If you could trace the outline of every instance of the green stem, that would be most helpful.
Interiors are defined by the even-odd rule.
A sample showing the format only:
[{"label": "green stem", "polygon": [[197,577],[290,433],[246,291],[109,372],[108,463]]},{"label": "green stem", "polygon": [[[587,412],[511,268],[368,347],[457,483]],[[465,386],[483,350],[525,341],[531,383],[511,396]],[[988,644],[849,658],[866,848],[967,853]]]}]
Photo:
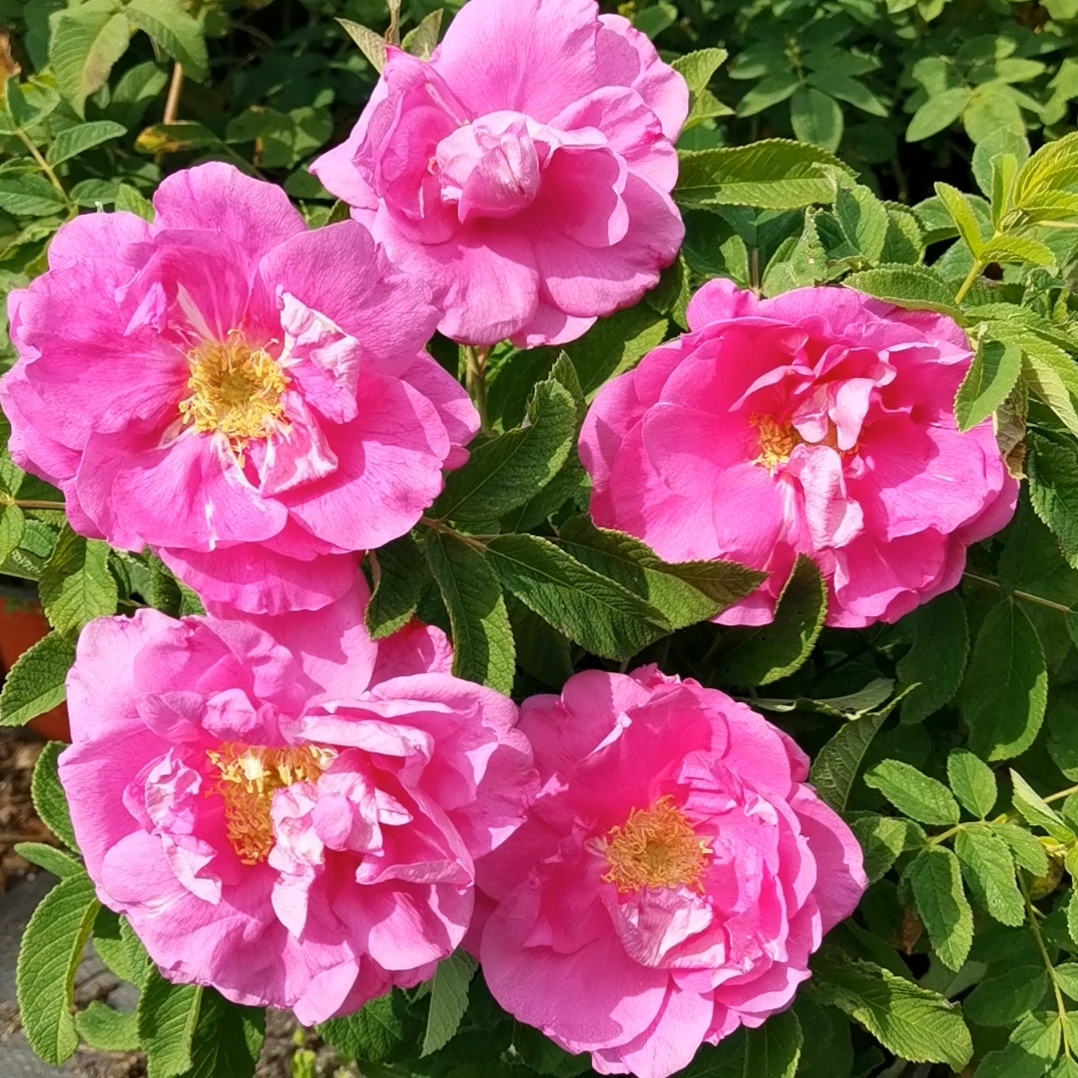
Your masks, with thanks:
[{"label": "green stem", "polygon": [[963,282],[958,292],[955,297],[955,305],[960,304],[985,267],[979,259],[975,259],[969,273]]},{"label": "green stem", "polygon": [[1037,914],[1021,871],[1017,875],[1019,885],[1026,905],[1031,931],[1043,961],[1052,987],[1061,1026],[1061,1031],[1064,1055],[1068,1058],[1073,1057],[1069,1040],[1067,1008],[1055,974],[1054,968],[1037,921]]},{"label": "green stem", "polygon": [[15,133],[20,140],[24,144],[35,161],[54,187],[62,197],[65,203],[69,206],[70,202],[68,195],[52,167],[48,163],[32,141],[23,130],[19,129]]},{"label": "green stem", "polygon": [[52,501],[25,499],[13,499],[8,502],[22,509],[41,510],[50,510],[65,511],[66,508],[65,503]]},{"label": "green stem", "polygon": [[465,346],[466,367],[465,376],[467,389],[475,404],[480,420],[480,428],[482,432],[489,432],[485,378],[487,357],[489,353],[489,347]]},{"label": "green stem", "polygon": [[[1014,590],[1010,594],[1021,600],[1045,607],[1062,613],[1069,614],[1074,612],[1073,608],[1024,591]],[[1002,590],[1002,585],[997,581],[969,572],[964,572],[963,575],[966,579]]]},{"label": "green stem", "polygon": [[[480,537],[463,534],[448,526],[440,520],[423,516],[419,521],[420,525],[450,536],[480,551],[486,551],[486,545]],[[487,536],[486,538],[494,538],[494,536]]]}]

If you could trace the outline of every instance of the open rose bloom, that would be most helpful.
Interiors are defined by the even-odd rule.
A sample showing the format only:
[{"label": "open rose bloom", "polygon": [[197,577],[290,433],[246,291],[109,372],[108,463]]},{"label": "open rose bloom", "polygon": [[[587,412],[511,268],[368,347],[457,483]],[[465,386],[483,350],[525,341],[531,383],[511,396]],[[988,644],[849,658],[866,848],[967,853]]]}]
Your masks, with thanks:
[{"label": "open rose bloom", "polygon": [[842,288],[804,288],[765,301],[718,279],[702,287],[688,306],[689,333],[652,351],[636,369],[609,382],[597,395],[581,434],[580,455],[594,482],[590,511],[597,524],[635,534],[669,561],[729,558],[771,574],[757,591],[716,618],[727,625],[768,623],[798,554],[807,554],[817,563],[829,585],[828,625],[855,627],[896,619],[959,582],[968,546],[1000,530],[1013,515],[1018,487],[1002,462],[990,420],[964,434],[956,429],[952,402],[973,358],[962,330],[946,316],[903,310]]},{"label": "open rose bloom", "polygon": [[49,271],[10,296],[11,332],[20,360],[0,384],[0,401],[12,424],[11,453],[17,464],[63,489],[71,522],[79,532],[131,551],[154,547],[171,569],[208,599],[259,613],[318,608],[347,591],[356,569],[351,552],[383,544],[407,532],[442,489],[442,468],[459,466],[479,422],[465,391],[422,350],[438,319],[426,286],[395,271],[363,226],[349,221],[310,233],[282,190],[221,164],[208,164],[167,177],[156,191],[153,225],[130,213],[86,214],[62,226],[49,247]]},{"label": "open rose bloom", "polygon": [[82,633],[67,693],[74,743],[60,758],[60,772],[78,842],[101,902],[126,916],[166,978],[212,985],[234,1002],[292,1008],[305,1025],[351,1011],[395,985],[414,986],[460,943],[472,915],[474,859],[496,847],[520,824],[533,775],[527,741],[515,728],[516,707],[500,694],[448,675],[449,651],[441,632],[415,624],[376,645],[362,628],[367,586],[359,578],[344,598],[323,611],[244,621],[194,617],[177,621],[153,610],[92,622]]},{"label": "open rose bloom", "polygon": [[481,889],[496,902],[481,936],[480,953],[485,979],[498,1002],[520,1020],[538,1027],[569,1052],[589,1051],[597,1072],[663,1078],[688,1065],[701,1042],[716,1043],[742,1025],[753,1029],[790,1004],[823,934],[853,911],[866,885],[860,848],[849,829],[805,784],[809,761],[790,739],[748,707],[719,692],[644,667],[627,676],[590,670],[570,678],[560,696],[535,696],[522,705],[521,727],[532,743],[542,786],[523,827],[479,865]]},{"label": "open rose bloom", "polygon": [[349,204],[395,262],[433,284],[445,312],[438,329],[455,340],[484,346],[508,337],[521,346],[566,342],[580,336],[599,317],[636,302],[674,259],[684,234],[681,219],[669,196],[678,175],[674,143],[687,116],[688,94],[683,78],[660,60],[650,40],[618,15],[600,15],[596,0],[470,0],[456,16],[429,63],[390,47],[382,77],[348,141],[319,158],[311,169],[328,189]]}]

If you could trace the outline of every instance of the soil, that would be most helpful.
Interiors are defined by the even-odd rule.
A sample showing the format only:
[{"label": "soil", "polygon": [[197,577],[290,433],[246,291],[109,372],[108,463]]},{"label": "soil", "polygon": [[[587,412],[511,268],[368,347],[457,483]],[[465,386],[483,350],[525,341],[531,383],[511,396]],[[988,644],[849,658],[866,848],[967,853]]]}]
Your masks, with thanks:
[{"label": "soil", "polygon": [[[52,878],[14,853],[14,844],[27,841],[55,843],[55,839],[35,814],[30,792],[32,770],[44,743],[26,731],[0,728],[0,1072],[6,1078],[47,1078],[63,1074],[86,1078],[145,1078],[145,1059],[140,1053],[104,1052],[82,1047],[62,1069],[52,1067],[36,1059],[23,1037],[15,997],[15,964],[18,940],[35,906],[54,883]],[[255,1078],[293,1078],[292,1059],[299,1049],[312,1054],[314,1078],[361,1078],[353,1067],[341,1067],[334,1051],[308,1031],[302,1031],[290,1013],[272,1010],[267,1013],[265,1042]],[[134,988],[119,981],[98,961],[89,944],[75,983],[75,1004],[80,1009],[97,999],[123,1010],[132,1010],[138,997]]]}]

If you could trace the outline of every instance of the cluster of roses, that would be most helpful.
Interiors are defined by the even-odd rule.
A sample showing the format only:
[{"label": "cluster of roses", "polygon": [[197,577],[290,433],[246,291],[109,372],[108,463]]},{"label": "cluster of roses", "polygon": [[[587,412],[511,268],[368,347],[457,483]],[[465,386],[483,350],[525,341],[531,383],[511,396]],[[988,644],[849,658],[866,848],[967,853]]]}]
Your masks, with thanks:
[{"label": "cluster of roses", "polygon": [[[550,344],[576,339],[600,316],[637,301],[675,256],[684,231],[671,197],[687,88],[645,37],[589,0],[470,0],[428,63],[391,48],[381,80],[350,138],[313,166],[323,183],[353,207],[353,220],[310,232],[281,191],[216,163],[172,175],[159,186],[153,224],[127,213],[85,215],[65,225],[50,246],[48,271],[11,299],[11,329],[20,359],[0,385],[15,461],[62,489],[73,528],[125,550],[152,549],[204,598],[210,616],[175,620],[150,609],[88,625],[67,685],[75,742],[60,761],[76,834],[102,902],[126,916],[167,978],[212,985],[235,1002],[291,1007],[305,1024],[348,1013],[392,986],[414,987],[461,944],[478,954],[491,992],[506,1009],[606,1072],[662,1078],[689,1063],[694,1051],[789,1005],[823,933],[853,910],[865,886],[858,843],[806,783],[808,759],[780,730],[729,696],[645,667],[627,675],[590,670],[522,705],[452,675],[445,635],[416,621],[376,644],[363,629],[368,592],[358,557],[413,528],[479,427],[468,395],[423,349],[435,328],[465,344]],[[813,557],[829,584],[831,625],[892,621],[958,581],[967,547],[1008,521],[1017,495],[987,424],[960,435],[950,405],[971,358],[964,334],[945,317],[900,311],[842,289],[804,289],[765,302],[715,280],[691,300],[688,332],[600,390],[580,436],[595,522],[640,536],[667,560],[731,558],[768,572],[761,589],[720,616],[729,625],[767,622],[798,554]]]}]

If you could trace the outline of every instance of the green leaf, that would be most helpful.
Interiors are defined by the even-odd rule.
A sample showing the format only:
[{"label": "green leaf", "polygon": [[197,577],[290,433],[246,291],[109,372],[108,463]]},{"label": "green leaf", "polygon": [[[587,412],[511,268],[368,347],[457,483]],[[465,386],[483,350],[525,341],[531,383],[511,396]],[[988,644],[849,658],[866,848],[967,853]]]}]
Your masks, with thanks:
[{"label": "green leaf", "polygon": [[107,141],[126,135],[126,128],[120,124],[106,120],[86,123],[61,131],[50,147],[46,156],[49,164],[55,166]]},{"label": "green leaf", "polygon": [[21,655],[9,672],[0,692],[0,726],[20,726],[55,707],[64,700],[66,692],[65,682],[68,671],[74,660],[74,649],[71,643],[57,632],[51,632]]},{"label": "green leaf", "polygon": [[970,731],[969,748],[987,761],[1003,760],[1018,755],[1031,745],[1041,727],[1047,702],[1047,673],[1045,656],[1037,632],[1027,614],[1017,602],[1005,599],[988,612],[977,635],[961,694],[961,707]]},{"label": "green leaf", "polygon": [[1064,843],[1075,842],[1076,836],[1064,821],[1017,772],[1011,769],[1010,774],[1013,789],[1012,798],[1015,807],[1029,825],[1040,827],[1059,842]]},{"label": "green leaf", "polygon": [[867,1029],[888,1050],[902,1059],[914,1062],[939,1062],[949,1064],[957,1073],[969,1062],[973,1053],[971,1038],[958,1009],[945,998],[869,962],[845,960],[831,951],[829,956],[818,959],[811,990],[820,1002],[837,1007]]},{"label": "green leaf", "polygon": [[349,19],[337,18],[336,20],[362,52],[368,61],[379,74],[383,71],[387,57],[387,48],[385,39],[373,31]]},{"label": "green leaf", "polygon": [[947,763],[948,779],[953,793],[961,804],[974,816],[984,820],[991,812],[999,795],[996,780],[991,769],[975,755],[967,750],[960,749],[950,752]]},{"label": "green leaf", "polygon": [[810,774],[810,781],[823,801],[837,812],[844,812],[855,779],[870,745],[885,720],[888,710],[872,713],[842,725],[836,733],[821,749],[813,763]]},{"label": "green leaf", "polygon": [[657,609],[614,581],[588,568],[547,540],[531,535],[500,535],[489,541],[487,548],[496,574],[504,587],[563,634],[597,655],[611,659],[626,659],[671,630],[669,624]]},{"label": "green leaf", "polygon": [[404,37],[401,44],[402,50],[425,60],[429,60],[432,53],[437,46],[440,34],[443,15],[443,9],[436,9],[427,15],[411,30]]},{"label": "green leaf", "polygon": [[80,5],[55,11],[49,17],[48,57],[61,93],[81,118],[86,98],[104,85],[115,62],[126,52],[131,34],[129,21],[111,0],[88,0]]},{"label": "green leaf", "polygon": [[26,524],[26,519],[20,507],[13,504],[9,504],[0,508],[0,565],[20,546]]},{"label": "green leaf", "polygon": [[898,663],[897,670],[901,684],[912,687],[902,702],[902,721],[906,723],[919,722],[950,702],[961,684],[969,650],[969,633],[964,604],[956,592],[947,592],[917,609],[909,618],[913,633],[913,645]]},{"label": "green leaf", "polygon": [[86,539],[73,531],[69,525],[64,525],[53,552],[44,568],[39,585],[39,592],[43,608],[50,623],[56,631],[69,638],[74,638],[85,624],[97,617],[115,614],[118,600],[118,587],[108,568],[109,546],[104,542]]},{"label": "green leaf", "polygon": [[145,31],[164,52],[183,67],[185,76],[194,81],[200,81],[207,75],[208,61],[205,39],[200,21],[189,14],[182,0],[130,0],[125,9],[126,16],[134,26]]},{"label": "green leaf", "polygon": [[698,94],[706,88],[715,72],[727,57],[727,50],[718,48],[705,48],[679,56],[670,65],[683,76],[691,94]]},{"label": "green leaf", "polygon": [[598,390],[612,378],[634,367],[641,358],[664,340],[669,322],[645,305],[641,304],[599,320],[583,337],[566,345],[565,349],[571,359],[586,397],[589,401]]},{"label": "green leaf", "polygon": [[977,426],[993,414],[1005,401],[1017,382],[1022,366],[1022,351],[1016,343],[995,339],[985,339],[979,343],[972,363],[956,394],[954,409],[959,430],[965,432]]},{"label": "green leaf", "polygon": [[439,963],[431,982],[428,1019],[420,1054],[421,1058],[436,1052],[447,1044],[457,1032],[468,1005],[469,985],[478,967],[474,959],[464,951],[458,949],[454,954]]},{"label": "green leaf", "polygon": [[1033,333],[1022,333],[1019,338],[1023,353],[1023,375],[1030,388],[1047,404],[1072,433],[1078,436],[1078,367],[1071,356],[1060,347]]},{"label": "green leaf", "polygon": [[974,1074],[974,1078],[1043,1078],[1047,1069],[1055,1060],[1058,1055],[1061,1036],[1061,1026],[1057,1015],[1051,1014],[1029,1014],[1022,1019],[1012,1032],[1007,1045],[1003,1050],[991,1052],[984,1056]]},{"label": "green leaf", "polygon": [[0,208],[16,216],[29,216],[42,217],[60,213],[64,207],[63,197],[44,177],[33,174],[16,175],[0,174]]},{"label": "green leaf", "polygon": [[975,258],[979,257],[983,246],[978,223],[971,206],[965,195],[951,185],[937,181],[934,185],[935,192],[953,221],[961,238],[966,244]]},{"label": "green leaf", "polygon": [[1078,962],[1069,962],[1054,968],[1054,976],[1062,991],[1073,1000],[1078,1000]]},{"label": "green leaf", "polygon": [[968,1019],[975,1024],[985,1026],[1011,1026],[1028,1011],[1037,1007],[1049,987],[1044,965],[1029,965],[1006,969],[1005,973],[982,980],[963,1002],[963,1011]]},{"label": "green leaf", "polygon": [[827,172],[828,168],[849,172],[847,167],[826,151],[810,144],[778,139],[771,139],[740,147],[728,147],[679,153],[679,180],[673,196],[679,204],[687,208],[726,205],[752,206],[762,209],[796,209],[818,203],[829,203],[835,198],[836,186]]},{"label": "green leaf", "polygon": [[954,301],[954,293],[935,271],[922,266],[900,265],[886,265],[852,274],[843,281],[846,286],[870,296],[913,310],[928,310],[954,317],[959,313]]},{"label": "green leaf", "polygon": [[136,1014],[120,1012],[95,999],[82,1011],[76,1014],[75,1021],[79,1035],[90,1047],[107,1052],[133,1052],[139,1049]]},{"label": "green leaf", "polygon": [[177,579],[158,557],[147,552],[144,556],[148,570],[148,593],[145,597],[153,607],[177,618],[190,615],[203,615],[205,612],[198,597],[192,590]]},{"label": "green leaf", "polygon": [[265,1009],[242,1007],[226,1000],[211,988],[203,988],[197,1021],[191,1043],[191,1068],[182,1078],[251,1078],[254,1074],[261,1050],[264,1035]]},{"label": "green leaf", "polygon": [[803,142],[810,143],[832,152],[837,149],[842,139],[844,124],[842,111],[837,101],[828,94],[814,87],[799,87],[791,97],[791,122],[797,138]]},{"label": "green leaf", "polygon": [[150,963],[149,956],[126,919],[103,907],[98,914],[93,927],[93,946],[101,960],[115,976],[132,984],[141,987],[148,978]]},{"label": "green leaf", "polygon": [[512,1047],[522,1060],[533,1071],[556,1078],[575,1078],[590,1071],[590,1056],[587,1052],[571,1055],[552,1042],[538,1030],[519,1022],[514,1022]]},{"label": "green leaf", "polygon": [[717,674],[724,684],[765,685],[789,675],[802,666],[812,652],[826,616],[826,586],[815,563],[805,556],[799,556],[779,598],[774,619],[770,624],[756,628],[726,630],[717,662]]},{"label": "green leaf", "polygon": [[955,838],[955,852],[961,865],[963,875],[977,904],[1002,924],[1018,928],[1025,920],[1025,904],[1016,882],[1014,861],[1007,844],[989,829],[981,827],[969,827],[961,830]]},{"label": "green leaf", "polygon": [[470,459],[463,467],[447,475],[444,489],[433,509],[433,516],[458,521],[483,522],[499,518],[525,502],[554,478],[568,457],[576,434],[576,404],[567,389],[552,377],[536,385],[524,427],[507,432],[472,449]]},{"label": "green leaf", "polygon": [[1029,263],[1033,265],[1053,267],[1057,258],[1047,245],[1028,237],[1018,236],[1001,236],[991,240],[981,249],[980,257],[985,263],[998,262],[1002,263],[1009,262]]},{"label": "green leaf", "polygon": [[926,775],[907,763],[895,760],[884,760],[868,771],[864,778],[866,784],[879,791],[903,814],[922,823],[934,825],[953,825],[959,823],[960,811],[957,802],[944,784]]},{"label": "green leaf", "polygon": [[379,640],[391,635],[406,624],[414,615],[425,580],[420,551],[410,535],[406,535],[368,553],[374,584],[371,596],[365,612],[365,625],[372,639]]},{"label": "green leaf", "polygon": [[16,975],[18,1003],[25,1035],[37,1055],[46,1062],[59,1066],[74,1053],[79,1043],[71,1008],[75,973],[99,906],[94,896],[94,884],[84,873],[63,880],[47,894],[33,914],[22,938]]},{"label": "green leaf", "polygon": [[1032,433],[1027,439],[1026,469],[1029,482],[1030,501],[1037,515],[1052,531],[1068,564],[1073,568],[1078,568],[1078,453],[1069,445],[1064,445]]},{"label": "green leaf", "polygon": [[879,261],[883,252],[888,233],[889,219],[886,206],[864,185],[855,185],[838,191],[834,207],[835,216],[854,250],[870,261]]},{"label": "green leaf", "polygon": [[154,220],[155,212],[152,202],[144,197],[137,189],[126,183],[121,183],[118,188],[115,200],[115,209],[133,213],[150,222]]},{"label": "green leaf", "polygon": [[559,533],[559,546],[589,568],[621,584],[650,603],[663,614],[673,628],[677,629],[711,618],[753,591],[763,578],[762,574],[735,563],[713,562],[664,563],[644,542],[619,532],[595,527],[587,515],[580,515],[565,522]]},{"label": "green leaf", "polygon": [[506,694],[511,691],[515,667],[515,645],[500,586],[486,554],[466,539],[447,532],[430,530],[423,537],[423,550],[449,614],[454,646],[453,674],[486,685]]},{"label": "green leaf", "polygon": [[22,842],[15,845],[14,850],[22,858],[62,879],[83,873],[84,869],[81,862],[57,847],[37,842]]},{"label": "green leaf", "polygon": [[1047,143],[1028,159],[1019,172],[1015,180],[1013,199],[1015,206],[1022,207],[1036,201],[1042,195],[1054,192],[1072,184],[1078,168],[1078,133],[1073,133]]},{"label": "green leaf", "polygon": [[920,141],[949,127],[959,118],[969,103],[973,92],[965,86],[950,88],[929,96],[925,102],[914,114],[906,131],[905,138],[907,142]]},{"label": "green leaf", "polygon": [[924,850],[915,857],[906,870],[905,876],[909,882],[918,911],[928,933],[934,949],[942,962],[949,968],[956,971],[964,964],[972,944],[973,934],[973,915],[963,889],[959,860],[954,853],[942,846],[935,846]]},{"label": "green leaf", "polygon": [[881,816],[874,813],[867,813],[852,819],[850,826],[864,853],[864,869],[870,883],[874,883],[885,875],[891,868],[900,854],[905,851],[910,830],[917,826],[906,820]]},{"label": "green leaf", "polygon": [[1049,866],[1046,852],[1042,844],[1027,829],[1011,823],[992,823],[992,830],[1007,843],[1017,863],[1038,878],[1047,875]]},{"label": "green leaf", "polygon": [[48,742],[38,757],[31,780],[31,798],[38,816],[61,841],[71,849],[77,851],[78,847],[71,821],[66,797],[58,775],[58,758],[67,746],[59,742]]},{"label": "green leaf", "polygon": [[787,71],[769,75],[764,78],[741,97],[737,104],[736,113],[739,117],[746,117],[758,114],[765,109],[789,99],[802,83],[793,72]]},{"label": "green leaf", "polygon": [[136,1011],[139,1040],[147,1057],[147,1078],[178,1078],[181,1074],[187,1078],[192,1066],[192,1041],[194,1036],[204,989],[195,985],[173,985],[162,977],[156,968],[151,967],[141,991]]},{"label": "green leaf", "polygon": [[1066,916],[1068,931],[1072,943],[1078,944],[1078,890],[1073,889],[1068,901],[1066,909]]},{"label": "green leaf", "polygon": [[678,12],[674,5],[663,0],[659,0],[654,5],[637,10],[633,16],[633,26],[652,39],[673,24],[677,20]]},{"label": "green leaf", "polygon": [[362,1063],[375,1064],[389,1061],[408,1046],[405,1037],[405,1029],[396,994],[392,992],[366,1004],[356,1013],[347,1017],[330,1019],[317,1027],[318,1034],[331,1046]]},{"label": "green leaf", "polygon": [[791,1009],[770,1017],[759,1029],[744,1029],[725,1039],[716,1047],[702,1046],[690,1067],[678,1073],[678,1078],[795,1078],[803,1042],[803,1034],[799,1020]]}]

